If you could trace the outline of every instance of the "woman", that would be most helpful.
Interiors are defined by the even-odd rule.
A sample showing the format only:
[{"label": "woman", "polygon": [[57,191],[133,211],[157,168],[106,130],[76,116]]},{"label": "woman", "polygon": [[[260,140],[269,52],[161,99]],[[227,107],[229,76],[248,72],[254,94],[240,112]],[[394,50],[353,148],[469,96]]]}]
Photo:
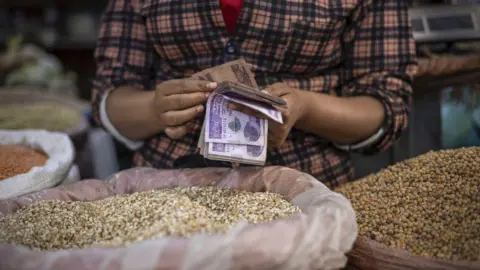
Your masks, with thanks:
[{"label": "woman", "polygon": [[[93,90],[93,105],[96,121],[135,152],[133,163],[137,166],[152,166],[158,168],[176,168],[218,166],[235,166],[229,163],[204,160],[196,146],[202,124],[204,107],[208,94],[215,89],[216,84],[187,79],[193,73],[243,57],[252,66],[258,85],[287,100],[288,108],[284,113],[284,124],[269,123],[269,152],[266,165],[287,166],[310,174],[331,187],[352,179],[353,171],[348,151],[372,153],[389,148],[406,127],[412,92],[411,81],[416,69],[415,49],[407,10],[407,1],[395,0],[305,0],[301,1],[207,0],[202,1],[154,0],[111,0],[104,13],[96,53],[98,68]],[[236,105],[235,109],[251,112]]]}]

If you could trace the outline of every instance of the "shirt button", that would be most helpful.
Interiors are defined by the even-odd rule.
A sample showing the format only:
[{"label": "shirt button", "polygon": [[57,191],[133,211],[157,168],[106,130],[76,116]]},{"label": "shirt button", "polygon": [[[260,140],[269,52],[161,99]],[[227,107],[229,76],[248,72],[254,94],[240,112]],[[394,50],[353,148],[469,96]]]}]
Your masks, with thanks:
[{"label": "shirt button", "polygon": [[231,43],[230,42],[228,43],[227,44],[225,49],[227,54],[233,54],[237,51],[236,50],[235,46]]}]

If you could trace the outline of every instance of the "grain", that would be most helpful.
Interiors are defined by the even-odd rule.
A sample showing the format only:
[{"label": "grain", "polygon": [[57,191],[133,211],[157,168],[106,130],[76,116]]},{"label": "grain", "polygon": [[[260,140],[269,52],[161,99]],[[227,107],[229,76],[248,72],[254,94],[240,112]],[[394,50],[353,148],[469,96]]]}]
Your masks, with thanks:
[{"label": "grain", "polygon": [[44,166],[48,158],[45,154],[41,152],[24,146],[16,145],[0,145],[0,181],[10,178],[19,174],[27,173],[32,167],[39,166]]},{"label": "grain", "polygon": [[287,217],[299,212],[299,208],[291,204],[279,195],[272,193],[253,193],[231,189],[221,189],[213,187],[190,187],[158,190],[111,197],[101,200],[90,202],[53,201],[41,201],[23,208],[16,212],[0,219],[0,243],[21,244],[35,249],[50,250],[69,248],[120,246],[145,239],[153,239],[164,236],[190,236],[201,232],[208,233],[222,233],[227,231],[231,226],[240,221],[259,223]]},{"label": "grain", "polygon": [[35,103],[37,104],[23,105],[19,104],[15,105],[0,106],[0,129],[14,130],[29,129],[44,129],[50,131],[64,131],[77,127],[81,122],[81,116],[79,112],[64,106],[53,103]]},{"label": "grain", "polygon": [[428,153],[392,166],[376,174],[368,176],[361,180],[343,185],[336,190],[346,196],[351,202],[357,214],[357,220],[359,224],[359,234],[392,247],[404,249],[414,254],[426,257],[434,257],[456,261],[459,260],[476,261],[480,260],[480,147],[472,147],[453,150],[446,150]]}]

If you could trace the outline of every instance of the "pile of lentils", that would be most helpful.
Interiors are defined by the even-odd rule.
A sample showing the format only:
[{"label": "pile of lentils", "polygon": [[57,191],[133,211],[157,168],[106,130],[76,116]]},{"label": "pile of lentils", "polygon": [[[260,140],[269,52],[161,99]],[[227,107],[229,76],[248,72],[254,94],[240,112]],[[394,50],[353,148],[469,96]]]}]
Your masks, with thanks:
[{"label": "pile of lentils", "polygon": [[452,150],[444,150],[436,152],[431,152],[405,161],[389,167],[376,174],[368,176],[358,181],[352,182],[340,187],[336,191],[345,195],[351,202],[357,214],[357,220],[359,224],[359,234],[392,247],[404,249],[416,255],[453,260],[480,261],[480,147],[471,147]]},{"label": "pile of lentils", "polygon": [[27,173],[29,171],[34,167],[39,167],[44,166],[49,157],[42,152],[25,146],[17,145],[0,145],[0,181],[13,177],[19,174]]},{"label": "pile of lentils", "polygon": [[0,218],[0,243],[20,244],[34,249],[45,250],[53,250],[71,248],[123,246],[133,242],[167,236],[183,236],[187,237],[199,233],[224,233],[233,225],[240,221],[246,221],[252,223],[259,223],[288,217],[300,212],[299,208],[293,205],[278,194],[258,192],[254,193],[232,189],[222,189],[214,187],[190,187],[184,188],[164,189],[111,197],[101,200],[89,202],[79,202],[52,200],[48,201],[41,201],[25,207],[12,214]]}]

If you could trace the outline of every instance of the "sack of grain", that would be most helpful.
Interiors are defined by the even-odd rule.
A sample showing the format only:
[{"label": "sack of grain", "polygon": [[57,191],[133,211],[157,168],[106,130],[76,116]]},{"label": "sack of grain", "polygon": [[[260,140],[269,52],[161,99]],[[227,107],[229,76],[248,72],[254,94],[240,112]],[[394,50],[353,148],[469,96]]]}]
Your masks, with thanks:
[{"label": "sack of grain", "polygon": [[[66,134],[50,132],[39,130],[26,130],[18,131],[0,130],[0,145],[10,145],[25,146],[43,152],[48,158],[44,166],[36,166],[25,172],[0,181],[0,199],[6,199],[37,191],[55,186],[64,180],[68,174],[75,155],[74,147],[69,138]],[[19,166],[22,164],[13,164]],[[7,163],[7,160],[2,161]]]},{"label": "sack of grain", "polygon": [[[339,194],[331,191],[312,177],[291,169],[280,167],[255,168],[251,167],[235,169],[217,168],[174,170],[159,170],[144,168],[136,168],[115,174],[109,181],[88,180],[39,192],[10,200],[0,201],[0,242],[22,243],[26,246],[0,243],[0,269],[24,269],[34,265],[36,269],[190,269],[194,270],[255,269],[303,270],[308,269],[339,269],[347,263],[345,253],[351,249],[357,234],[355,215],[348,200]],[[209,224],[205,209],[213,210],[214,218],[225,219],[250,220],[260,218],[259,209],[271,215],[281,213],[287,204],[302,210],[287,218],[253,224],[242,222],[236,223],[222,233],[187,233],[193,229],[214,232],[217,224]],[[132,235],[135,241],[124,245],[117,245]],[[173,187],[182,187],[180,198],[175,196]],[[138,235],[137,230],[148,223],[144,234]],[[53,250],[62,246],[81,248]],[[230,197],[219,197],[218,193],[230,193]],[[24,246],[39,247],[44,250],[31,250]],[[170,232],[166,234],[151,233],[156,230]],[[175,222],[170,217],[175,217],[184,223]],[[190,208],[196,204],[201,204],[200,208]],[[107,244],[99,242],[103,240],[112,240]],[[224,204],[230,205],[228,209],[222,208]],[[78,213],[78,209],[85,209],[83,213]],[[55,199],[60,201],[43,201]],[[46,212],[56,214],[50,216]]]},{"label": "sack of grain", "polygon": [[356,213],[359,230],[359,236],[353,249],[349,254],[349,264],[364,270],[429,269],[455,270],[466,269],[480,269],[480,147],[471,147],[429,153],[401,162],[360,180],[346,184],[336,189],[350,200]]},{"label": "sack of grain", "polygon": [[4,88],[0,87],[0,130],[13,130],[40,129],[55,132],[60,132],[68,134],[77,152],[83,151],[87,142],[87,137],[90,126],[87,118],[82,113],[89,110],[89,103],[78,99],[65,97],[60,95],[47,94],[34,87],[24,87]]}]

